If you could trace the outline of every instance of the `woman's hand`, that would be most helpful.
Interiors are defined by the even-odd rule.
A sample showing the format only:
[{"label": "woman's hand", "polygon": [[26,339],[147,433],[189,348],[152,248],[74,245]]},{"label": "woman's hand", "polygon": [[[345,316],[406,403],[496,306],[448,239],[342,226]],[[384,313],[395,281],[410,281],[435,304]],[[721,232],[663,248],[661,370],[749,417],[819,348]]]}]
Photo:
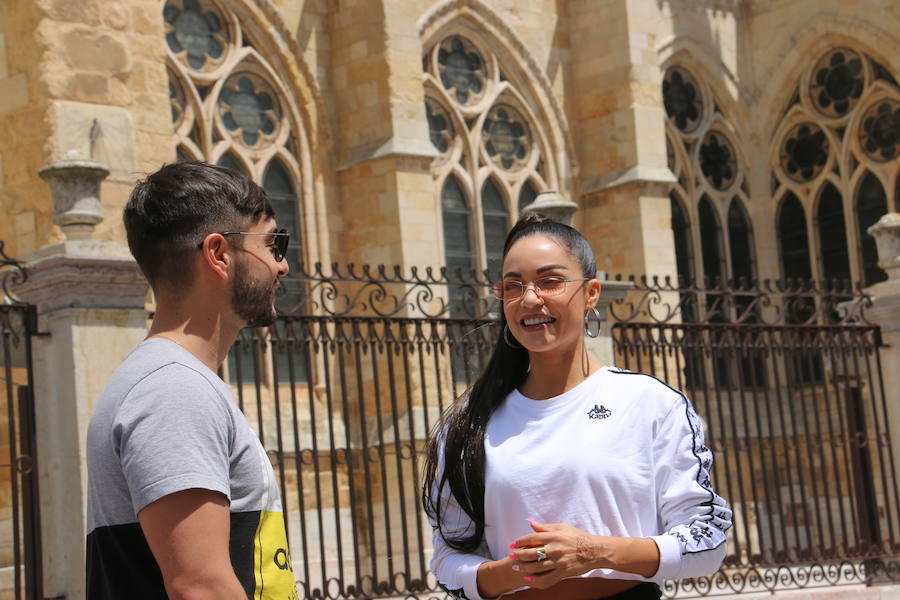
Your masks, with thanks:
[{"label": "woman's hand", "polygon": [[[521,572],[530,587],[545,589],[568,577],[577,576],[603,566],[603,557],[607,550],[602,542],[603,537],[590,534],[565,523],[551,524],[542,524],[528,521],[535,533],[522,536],[513,542],[510,558],[514,558],[515,562],[512,568]],[[543,549],[544,559],[540,560],[539,549]]]},{"label": "woman's hand", "polygon": [[[577,576],[598,568],[607,568],[639,574],[650,578],[659,567],[659,552],[655,542],[649,538],[628,538],[593,535],[565,523],[545,524],[528,521],[535,532],[516,539],[512,545],[513,551],[509,557],[515,559],[512,568],[523,574],[527,585],[534,588],[545,589],[553,586],[564,578]],[[539,560],[542,549],[545,558]]]}]

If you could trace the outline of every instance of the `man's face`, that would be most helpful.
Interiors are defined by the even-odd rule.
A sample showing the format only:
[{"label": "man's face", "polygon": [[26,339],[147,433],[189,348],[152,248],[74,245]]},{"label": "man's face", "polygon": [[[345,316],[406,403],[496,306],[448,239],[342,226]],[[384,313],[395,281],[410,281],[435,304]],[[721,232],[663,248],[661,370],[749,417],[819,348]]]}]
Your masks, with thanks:
[{"label": "man's face", "polygon": [[[271,325],[277,317],[274,303],[276,291],[279,286],[278,278],[287,274],[288,268],[285,260],[277,262],[272,254],[272,238],[265,235],[240,235],[242,245],[235,255],[234,271],[230,291],[230,300],[234,311],[245,323],[245,327],[259,327]],[[265,218],[245,231],[252,232],[273,232],[276,228],[275,221],[270,218]]]}]

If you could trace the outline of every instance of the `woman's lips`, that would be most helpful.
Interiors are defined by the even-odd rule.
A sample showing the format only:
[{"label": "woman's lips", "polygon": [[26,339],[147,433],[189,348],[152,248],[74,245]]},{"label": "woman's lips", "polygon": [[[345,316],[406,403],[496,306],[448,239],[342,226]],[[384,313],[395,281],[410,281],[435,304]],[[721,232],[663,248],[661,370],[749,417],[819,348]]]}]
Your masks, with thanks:
[{"label": "woman's lips", "polygon": [[520,319],[519,323],[523,330],[528,331],[538,331],[549,327],[556,320],[548,315],[528,315]]}]

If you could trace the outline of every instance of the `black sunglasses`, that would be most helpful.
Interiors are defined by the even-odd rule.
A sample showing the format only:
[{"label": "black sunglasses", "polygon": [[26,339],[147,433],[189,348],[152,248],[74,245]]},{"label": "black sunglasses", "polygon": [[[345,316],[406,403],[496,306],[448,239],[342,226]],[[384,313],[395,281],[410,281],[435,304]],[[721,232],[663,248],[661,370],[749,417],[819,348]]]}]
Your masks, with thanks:
[{"label": "black sunglasses", "polygon": [[[282,228],[271,232],[235,232],[229,231],[218,233],[223,236],[232,235],[267,235],[273,238],[270,248],[273,256],[277,262],[281,262],[285,257],[290,240],[290,234],[286,229]],[[197,247],[202,249],[202,241]]]}]

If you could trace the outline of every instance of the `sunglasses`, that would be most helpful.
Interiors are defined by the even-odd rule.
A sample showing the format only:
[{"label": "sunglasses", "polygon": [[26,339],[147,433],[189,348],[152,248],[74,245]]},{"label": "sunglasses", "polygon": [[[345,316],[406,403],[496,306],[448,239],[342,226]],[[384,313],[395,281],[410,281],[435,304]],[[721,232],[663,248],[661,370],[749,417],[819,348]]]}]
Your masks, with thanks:
[{"label": "sunglasses", "polygon": [[[231,235],[263,235],[272,236],[272,242],[268,245],[276,262],[281,262],[285,257],[290,240],[290,234],[286,229],[282,228],[271,232],[231,232],[233,231],[220,232],[220,235],[226,236]],[[202,241],[197,247],[202,249]]]},{"label": "sunglasses", "polygon": [[530,283],[508,279],[496,283],[491,287],[494,294],[498,299],[508,301],[520,299],[524,294],[530,284],[536,295],[540,297],[558,295],[563,293],[566,289],[566,284],[570,282],[584,281],[588,281],[589,278],[566,279],[558,277],[546,277],[534,281]]}]

